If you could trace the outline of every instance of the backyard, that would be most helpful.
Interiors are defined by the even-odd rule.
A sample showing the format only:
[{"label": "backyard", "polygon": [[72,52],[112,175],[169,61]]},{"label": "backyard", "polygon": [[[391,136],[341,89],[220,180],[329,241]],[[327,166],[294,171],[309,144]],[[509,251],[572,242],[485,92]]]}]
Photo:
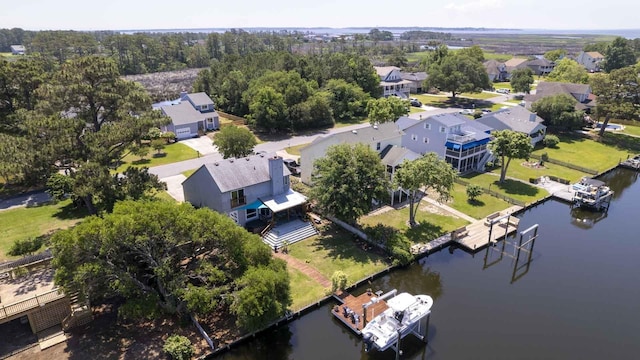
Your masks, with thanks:
[{"label": "backyard", "polygon": [[[293,311],[297,311],[312,303],[316,302],[327,294],[331,289],[325,289],[323,286],[300,271],[288,265],[288,270],[290,277],[290,289],[293,301],[292,305],[289,307]],[[293,244],[290,248],[294,248]]]},{"label": "backyard", "polygon": [[507,179],[502,183],[499,182],[499,175],[492,173],[471,173],[461,177],[464,181],[481,186],[482,187],[496,192],[524,203],[531,203],[541,199],[549,195],[547,191],[529,184],[525,182],[511,179]]},{"label": "backyard", "polygon": [[[513,159],[510,164],[507,170],[507,176],[516,178],[527,182],[532,178],[538,178],[542,176],[553,176],[575,182],[588,175],[588,174],[563,166],[547,162],[543,162],[543,165],[538,165],[539,161],[531,158],[528,163],[525,159]],[[500,175],[500,168],[496,168],[490,171],[498,176]]]},{"label": "backyard", "polygon": [[143,158],[129,153],[123,158],[119,167],[114,171],[121,172],[125,171],[127,167],[131,166],[138,167],[146,166],[149,167],[173,163],[198,157],[198,153],[194,150],[186,145],[185,145],[178,142],[166,145],[164,149],[160,152],[150,148],[148,154]]},{"label": "backyard", "polygon": [[466,186],[456,183],[451,193],[451,200],[445,204],[476,219],[481,219],[493,213],[509,208],[512,205],[505,201],[488,194],[483,194],[476,198],[475,201],[469,201],[466,191]]}]

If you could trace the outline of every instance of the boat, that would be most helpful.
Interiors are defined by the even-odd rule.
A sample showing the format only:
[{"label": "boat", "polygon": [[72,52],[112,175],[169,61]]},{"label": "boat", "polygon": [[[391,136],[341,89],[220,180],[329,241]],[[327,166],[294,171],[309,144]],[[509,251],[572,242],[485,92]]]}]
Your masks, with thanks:
[{"label": "boat", "polygon": [[368,352],[373,349],[380,351],[384,351],[397,344],[399,339],[403,338],[409,334],[414,333],[422,338],[420,327],[425,327],[425,331],[427,326],[420,323],[429,315],[434,300],[428,295],[412,295],[405,292],[387,300],[387,304],[388,308],[372,320],[363,328],[362,333],[364,343],[365,351]]},{"label": "boat", "polygon": [[572,188],[574,192],[573,203],[579,206],[599,210],[603,208],[608,208],[608,204],[612,197],[613,191],[602,181],[586,177],[583,177],[580,182],[573,184]]}]

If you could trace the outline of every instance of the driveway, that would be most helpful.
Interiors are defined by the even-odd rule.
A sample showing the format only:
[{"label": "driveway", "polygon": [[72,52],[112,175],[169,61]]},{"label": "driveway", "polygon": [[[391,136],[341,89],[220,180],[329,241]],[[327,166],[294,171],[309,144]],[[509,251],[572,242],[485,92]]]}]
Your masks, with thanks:
[{"label": "driveway", "polygon": [[201,137],[182,140],[179,142],[188,146],[197,151],[202,155],[212,154],[217,152],[217,148],[212,144],[212,140],[206,136],[201,136]]},{"label": "driveway", "polygon": [[179,175],[171,176],[160,179],[160,181],[165,182],[167,186],[167,191],[171,197],[173,197],[176,201],[180,202],[184,202],[184,195],[182,186],[182,182],[187,178],[181,174]]}]

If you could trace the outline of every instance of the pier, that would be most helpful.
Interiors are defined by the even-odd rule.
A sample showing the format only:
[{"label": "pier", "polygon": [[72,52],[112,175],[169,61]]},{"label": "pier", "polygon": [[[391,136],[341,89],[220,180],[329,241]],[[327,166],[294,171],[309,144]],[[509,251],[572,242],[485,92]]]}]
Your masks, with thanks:
[{"label": "pier", "polygon": [[486,221],[480,221],[472,224],[465,227],[465,232],[455,238],[455,242],[470,251],[476,251],[488,245],[496,243],[499,239],[504,238],[516,232],[518,228],[519,219],[509,214],[505,215],[501,215]]},{"label": "pier", "polygon": [[[338,294],[334,294],[333,297],[342,304],[334,307],[332,314],[356,334],[361,336],[361,331],[368,321],[372,319],[379,314],[385,311],[388,307],[385,301],[381,300],[376,303],[370,305],[365,309],[363,306],[382,294],[382,291],[372,292],[365,292],[359,296],[355,296],[343,291]],[[345,312],[345,309],[352,311]]]}]

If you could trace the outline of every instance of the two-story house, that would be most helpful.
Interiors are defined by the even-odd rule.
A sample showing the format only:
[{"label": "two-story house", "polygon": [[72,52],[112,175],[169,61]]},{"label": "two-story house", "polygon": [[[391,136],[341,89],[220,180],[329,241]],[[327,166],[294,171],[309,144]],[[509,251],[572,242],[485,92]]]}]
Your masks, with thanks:
[{"label": "two-story house", "polygon": [[532,146],[535,145],[543,140],[546,133],[546,126],[542,124],[544,120],[535,114],[520,106],[514,106],[486,114],[475,120],[478,123],[483,124],[494,130],[510,130],[523,133],[530,137]]},{"label": "two-story house", "polygon": [[578,54],[575,60],[581,65],[589,72],[597,72],[601,70],[601,65],[604,60],[604,56],[600,53],[595,51],[591,52],[585,52],[583,51]]},{"label": "two-story house", "polygon": [[577,100],[576,109],[585,111],[586,113],[590,113],[592,108],[596,106],[596,97],[592,94],[590,85],[586,84],[581,84],[557,82],[540,82],[537,86],[535,94],[528,94],[524,96],[525,105],[529,110],[534,102],[545,97],[561,94],[568,94]]},{"label": "two-story house", "polygon": [[489,77],[490,81],[495,82],[503,82],[508,80],[511,74],[508,73],[506,64],[493,59],[484,62],[483,64],[486,70]]},{"label": "two-story house", "polygon": [[352,144],[363,143],[368,145],[373,149],[380,152],[388,146],[391,145],[401,146],[403,133],[394,123],[390,122],[355,130],[337,133],[323,137],[319,137],[305,147],[300,150],[301,174],[301,181],[306,184],[311,184],[311,175],[314,169],[313,165],[317,159],[325,156],[327,149],[331,146],[341,144]]},{"label": "two-story house", "polygon": [[531,60],[525,63],[527,67],[531,69],[535,75],[543,76],[547,75],[552,72],[555,67],[555,63],[544,58],[537,59]]},{"label": "two-story house", "polygon": [[171,118],[171,123],[162,128],[163,131],[170,131],[175,133],[178,139],[184,139],[198,136],[199,131],[210,130],[217,130],[220,126],[218,113],[215,110],[213,100],[204,92],[190,94],[183,92],[178,100],[162,104],[158,107],[163,113]]},{"label": "two-story house", "polygon": [[443,159],[459,172],[463,173],[482,169],[490,155],[487,150],[487,144],[490,140],[490,127],[469,119],[462,115],[451,113],[442,113],[419,120],[403,117],[396,122],[403,131],[402,146],[414,152],[422,154],[433,152]]},{"label": "two-story house", "polygon": [[423,89],[423,85],[428,76],[426,72],[413,72],[409,73],[405,72],[400,72],[400,75],[403,80],[411,82],[408,84],[410,93],[415,93],[419,94],[424,92]]},{"label": "two-story house", "polygon": [[406,100],[409,96],[412,82],[408,80],[403,80],[400,68],[393,66],[387,66],[385,67],[374,67],[376,72],[380,78],[380,86],[382,89],[382,94],[384,97],[393,96],[397,96]]}]

